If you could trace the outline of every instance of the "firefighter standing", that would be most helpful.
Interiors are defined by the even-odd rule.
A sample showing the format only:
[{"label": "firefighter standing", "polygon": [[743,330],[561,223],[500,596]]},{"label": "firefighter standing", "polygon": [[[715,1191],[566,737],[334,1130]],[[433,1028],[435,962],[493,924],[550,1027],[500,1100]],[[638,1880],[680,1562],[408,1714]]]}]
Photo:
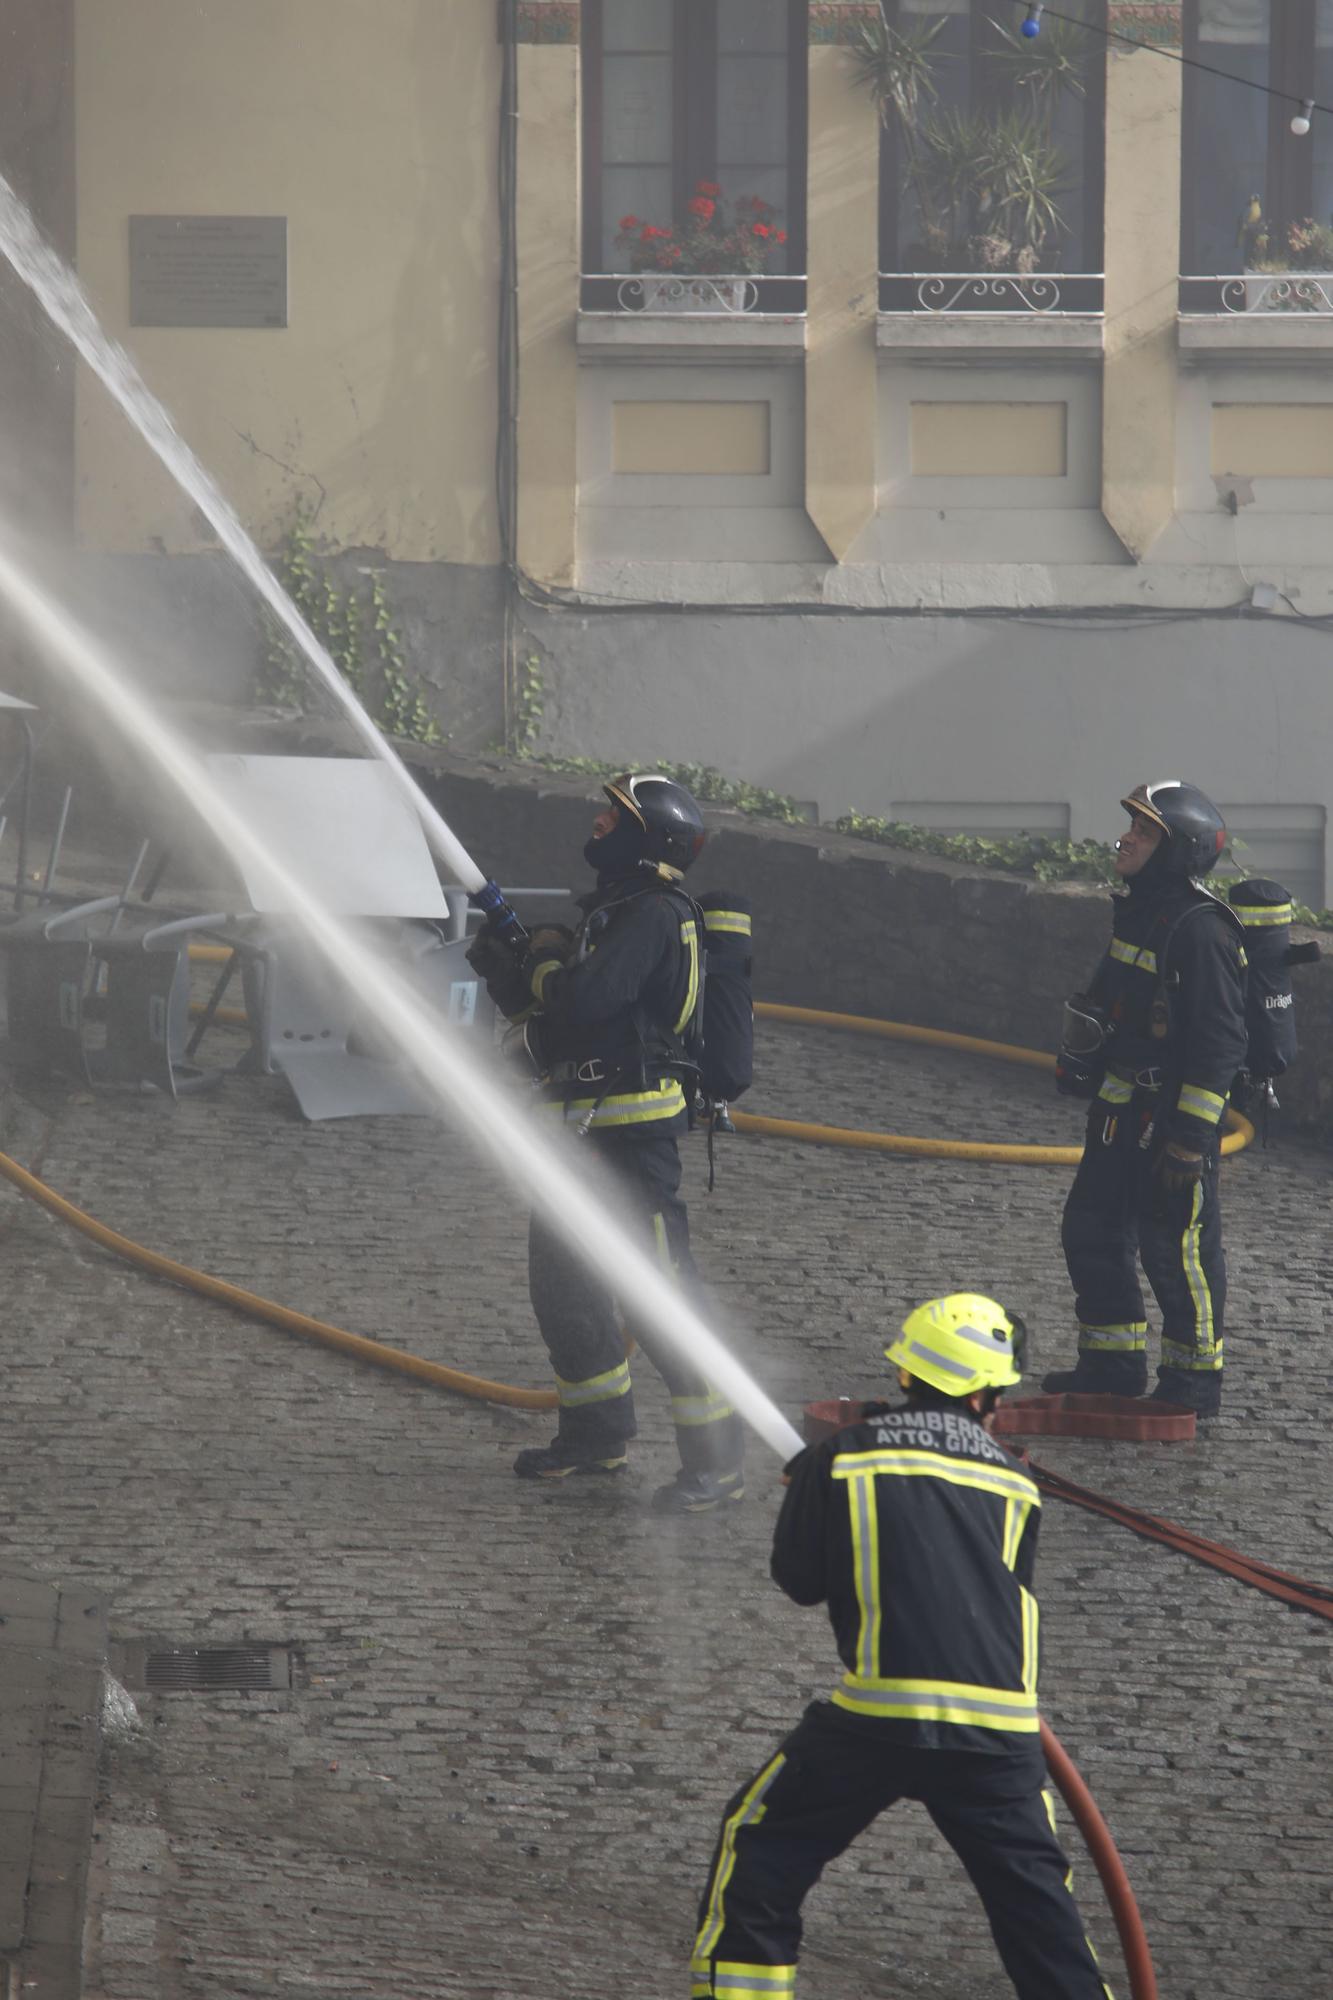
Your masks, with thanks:
[{"label": "firefighter standing", "polygon": [[1226,828],[1215,806],[1192,784],[1170,781],[1140,786],[1122,801],[1132,825],[1117,845],[1116,870],[1126,888],[1115,900],[1112,942],[1088,992],[1068,1002],[1056,1083],[1065,1093],[1092,1098],[1083,1155],[1064,1210],[1062,1236],[1079,1326],[1077,1366],[1045,1377],[1044,1390],[1141,1395],[1147,1387],[1146,1320],[1136,1252],[1162,1312],[1162,1359],[1153,1398],[1191,1407],[1201,1418],[1216,1415],[1221,1403],[1226,1275],[1218,1193],[1220,1123],[1230,1089],[1246,1058],[1243,929],[1228,907],[1199,885],[1225,845]]},{"label": "firefighter standing", "polygon": [[[705,946],[696,908],[679,886],[706,838],[698,806],[685,787],[658,775],[627,775],[603,787],[609,803],[598,815],[583,855],[597,873],[597,889],[579,903],[584,916],[575,934],[539,930],[521,966],[505,945],[483,930],[467,954],[503,1012],[524,1021],[550,1113],[572,1125],[621,1193],[646,1249],[690,1288],[699,1282],[691,1255],[677,1141],[688,1122],[681,1072],[685,1038],[701,1001]],[[529,1294],[556,1377],[560,1426],[549,1446],[520,1451],[513,1468],[520,1477],[552,1479],[622,1471],[636,1427],[630,1374],[612,1280],[589,1271],[540,1212],[533,1212],[529,1238]],[[659,1348],[637,1324],[632,1330],[669,1388],[682,1470],[653,1499],[660,1512],[705,1513],[743,1498],[743,1431],[732,1407],[702,1376]]]},{"label": "firefighter standing", "polygon": [[799,1605],[827,1604],[845,1674],[830,1700],[813,1702],[792,1735],[727,1805],[705,1893],[691,1966],[694,2000],[789,2000],[794,1995],[803,1900],[822,1872],[884,1809],[903,1797],[920,1801],[964,1865],[984,1905],[1001,1958],[1021,2000],[1109,2000],[1072,1896],[1044,1782],[1037,1702],[1038,1606],[1031,1592],[1040,1504],[1037,1488],[984,1426],[1001,1390],[1020,1379],[1025,1336],[1023,1323],[988,1298],[959,1293],[917,1308],[886,1352],[908,1397],[904,1407],[868,1406],[861,1420],[793,1459],[774,1539],[771,1574]]}]

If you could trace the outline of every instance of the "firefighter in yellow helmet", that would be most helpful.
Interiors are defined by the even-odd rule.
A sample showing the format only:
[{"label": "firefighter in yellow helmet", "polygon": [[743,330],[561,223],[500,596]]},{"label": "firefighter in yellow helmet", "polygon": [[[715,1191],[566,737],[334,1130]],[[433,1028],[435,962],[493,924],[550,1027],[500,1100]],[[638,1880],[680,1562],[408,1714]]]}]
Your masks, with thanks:
[{"label": "firefighter in yellow helmet", "polygon": [[1068,1884],[1069,1866],[1056,1840],[1038,1731],[1036,1602],[1031,1589],[1041,1499],[1018,1461],[990,1436],[987,1420],[1002,1390],[1020,1381],[1026,1339],[1023,1321],[984,1295],[957,1293],[917,1307],[886,1351],[906,1396],[901,1404],[866,1405],[858,1420],[792,1460],[771,1554],[773,1579],[799,1605],[826,1603],[845,1673],[829,1698],[812,1702],[794,1732],[727,1804],[703,1900],[691,1967],[694,2000],[792,2000],[805,1897],[823,1871],[885,1808],[904,1798],[920,1801],[962,1862],[984,1906],[1002,1960],[1020,2000],[1109,2000]]}]

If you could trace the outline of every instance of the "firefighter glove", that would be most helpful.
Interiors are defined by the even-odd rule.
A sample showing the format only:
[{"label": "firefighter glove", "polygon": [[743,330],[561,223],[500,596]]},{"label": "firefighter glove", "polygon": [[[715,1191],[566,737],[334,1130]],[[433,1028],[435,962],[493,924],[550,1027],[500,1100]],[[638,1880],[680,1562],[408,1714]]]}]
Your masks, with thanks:
[{"label": "firefighter glove", "polygon": [[573,956],[575,941],[573,931],[563,924],[540,927],[532,936],[529,949],[531,957],[535,960],[557,959],[563,964],[567,964]]}]

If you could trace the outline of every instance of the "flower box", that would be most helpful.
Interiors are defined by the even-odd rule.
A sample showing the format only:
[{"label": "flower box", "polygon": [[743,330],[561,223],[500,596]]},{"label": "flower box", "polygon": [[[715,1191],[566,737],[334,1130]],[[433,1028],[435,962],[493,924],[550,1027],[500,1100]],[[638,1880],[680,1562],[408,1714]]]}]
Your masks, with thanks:
[{"label": "flower box", "polygon": [[1249,312],[1293,312],[1326,314],[1333,313],[1333,272],[1300,271],[1260,272],[1247,268],[1244,276],[1245,310]]}]

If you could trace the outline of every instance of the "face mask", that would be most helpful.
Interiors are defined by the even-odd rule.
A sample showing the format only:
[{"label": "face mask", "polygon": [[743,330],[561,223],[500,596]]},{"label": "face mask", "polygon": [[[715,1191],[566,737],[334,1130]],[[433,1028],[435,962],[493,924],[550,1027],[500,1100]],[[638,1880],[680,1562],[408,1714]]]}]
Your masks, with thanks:
[{"label": "face mask", "polygon": [[643,829],[623,810],[615,827],[603,837],[591,836],[583,848],[583,858],[602,880],[612,880],[634,873],[645,854],[646,842]]}]

